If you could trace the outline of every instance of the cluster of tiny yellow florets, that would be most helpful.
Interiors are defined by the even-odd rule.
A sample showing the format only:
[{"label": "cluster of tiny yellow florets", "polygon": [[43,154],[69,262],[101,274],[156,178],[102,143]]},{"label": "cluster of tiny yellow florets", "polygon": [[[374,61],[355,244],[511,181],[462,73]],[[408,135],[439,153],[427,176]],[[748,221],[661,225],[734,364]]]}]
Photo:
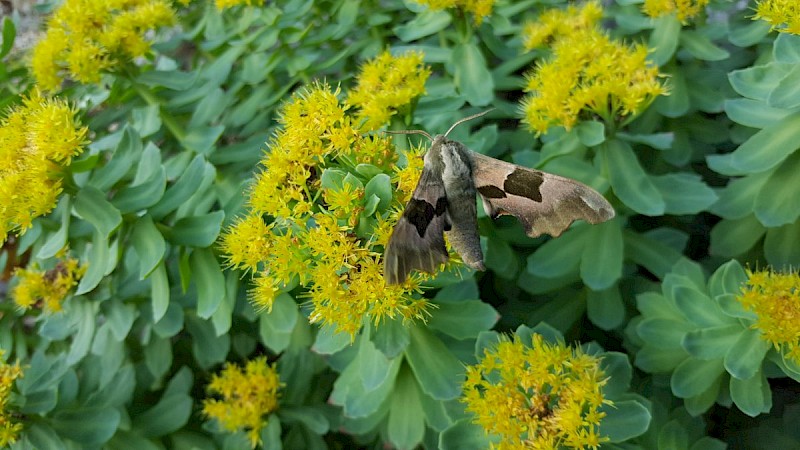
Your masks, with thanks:
[{"label": "cluster of tiny yellow florets", "polygon": [[397,108],[408,104],[410,99],[417,97],[425,92],[424,85],[431,71],[423,63],[423,54],[418,52],[411,52],[400,58],[396,58],[386,51],[363,65],[358,80],[357,86],[348,93],[347,103],[359,109],[356,117],[358,121],[366,121],[365,128],[370,129],[376,129],[388,122],[397,111]]},{"label": "cluster of tiny yellow florets", "polygon": [[738,298],[745,308],[755,313],[757,317],[753,327],[759,330],[764,339],[783,351],[785,355],[796,363],[800,365],[800,275],[796,271],[785,273],[773,272],[769,270],[752,271],[747,270],[748,279]]},{"label": "cluster of tiny yellow florets", "polygon": [[17,269],[15,273],[18,283],[10,293],[16,305],[25,310],[37,307],[48,313],[61,311],[63,303],[85,272],[87,266],[81,266],[77,259],[67,258],[58,262],[54,268],[46,271],[35,268],[27,269]]},{"label": "cluster of tiny yellow florets", "polygon": [[218,374],[213,375],[211,380],[207,387],[208,393],[221,398],[207,398],[203,403],[203,412],[207,417],[217,420],[224,429],[231,432],[242,430],[246,432],[254,448],[260,443],[260,431],[267,423],[267,416],[278,408],[278,392],[281,385],[278,374],[274,365],[269,365],[264,357],[259,357],[247,362],[244,368],[234,364],[229,364]]},{"label": "cluster of tiny yellow florets", "polygon": [[702,12],[709,2],[709,0],[645,0],[642,9],[645,14],[653,18],[675,13],[677,18],[683,23],[693,18]]},{"label": "cluster of tiny yellow florets", "polygon": [[23,377],[23,372],[19,363],[11,364],[6,363],[3,359],[4,351],[0,348],[0,448],[5,448],[16,442],[20,433],[23,429],[23,425],[15,420],[8,406],[12,389],[16,379]]},{"label": "cluster of tiny yellow florets", "polygon": [[243,5],[253,6],[258,5],[263,5],[264,0],[215,0],[215,5],[218,10],[222,10],[234,7],[234,6]]},{"label": "cluster of tiny yellow florets", "polygon": [[475,23],[480,24],[487,17],[491,15],[494,6],[495,0],[415,0],[417,3],[425,5],[434,10],[440,10],[448,8],[459,8],[473,15]]},{"label": "cluster of tiny yellow florets", "polygon": [[561,343],[549,344],[540,335],[534,333],[531,346],[526,345],[518,338],[501,340],[494,349],[486,351],[479,364],[467,367],[467,378],[463,386],[462,402],[466,403],[467,410],[475,414],[474,420],[485,429],[487,433],[498,435],[499,441],[493,448],[505,450],[573,448],[578,449],[595,448],[608,439],[599,435],[599,425],[605,414],[599,408],[604,404],[611,404],[604,396],[602,390],[607,381],[600,367],[599,359],[584,353],[579,349],[568,347]]},{"label": "cluster of tiny yellow florets", "polygon": [[[249,213],[223,234],[222,245],[230,266],[253,272],[255,286],[250,293],[254,306],[270,311],[275,298],[283,289],[300,284],[312,307],[311,323],[332,324],[339,331],[355,336],[367,319],[377,323],[387,317],[415,318],[424,316],[427,303],[412,296],[421,280],[420,276],[411,277],[405,286],[385,286],[382,270],[382,246],[386,244],[399,214],[363,216],[366,199],[363,185],[369,181],[356,168],[369,166],[370,177],[379,172],[391,174],[402,182],[392,193],[392,202],[398,205],[407,200],[413,188],[409,180],[418,179],[421,169],[414,156],[410,154],[408,167],[398,168],[396,151],[387,135],[364,135],[385,123],[394,109],[409,103],[423,92],[427,68],[420,69],[421,56],[417,52],[395,58],[386,53],[366,65],[358,78],[358,95],[348,95],[349,104],[339,100],[339,90],[332,91],[325,83],[316,83],[297,94],[279,110],[280,129],[269,143],[269,150],[262,162],[263,167],[249,193]],[[385,121],[377,124],[370,115],[362,117],[368,111],[378,114]],[[347,112],[353,103],[360,108],[357,119]],[[393,75],[375,73],[376,66]],[[339,181],[322,183],[328,176]]]},{"label": "cluster of tiny yellow florets", "polygon": [[603,15],[603,9],[597,1],[588,1],[580,7],[570,5],[565,9],[552,8],[545,11],[535,20],[528,21],[524,24],[522,32],[523,45],[526,50],[532,50],[546,45],[560,38],[568,36],[581,30],[592,29],[596,27]]},{"label": "cluster of tiny yellow florets", "polygon": [[46,214],[54,208],[62,188],[60,172],[71,163],[72,158],[80,154],[86,141],[87,129],[81,126],[75,115],[75,111],[66,102],[43,97],[39,91],[33,91],[21,104],[10,110],[0,122],[0,243],[4,242],[9,232],[22,233],[30,227],[34,218]]},{"label": "cluster of tiny yellow florets", "polygon": [[[527,75],[526,95],[521,105],[525,123],[536,133],[546,132],[551,126],[562,126],[569,129],[583,118],[598,117],[611,127],[622,126],[638,115],[658,96],[665,93],[665,86],[660,82],[658,68],[647,61],[648,49],[642,45],[629,46],[615,41],[593,24],[599,18],[597,4],[589,3],[581,9],[568,10],[564,13],[553,13],[545,24],[527,28],[522,40],[531,46],[551,41],[552,55]],[[572,24],[565,28],[558,23]]]},{"label": "cluster of tiny yellow florets", "polygon": [[764,0],[757,3],[754,19],[764,20],[770,23],[773,28],[781,32],[800,35],[800,3],[795,0]]},{"label": "cluster of tiny yellow florets", "polygon": [[47,21],[47,32],[34,49],[31,61],[32,72],[39,86],[46,90],[56,90],[66,76],[83,83],[95,83],[99,81],[102,73],[113,70],[123,62],[146,54],[151,49],[146,32],[175,22],[175,13],[168,0],[65,0]]}]

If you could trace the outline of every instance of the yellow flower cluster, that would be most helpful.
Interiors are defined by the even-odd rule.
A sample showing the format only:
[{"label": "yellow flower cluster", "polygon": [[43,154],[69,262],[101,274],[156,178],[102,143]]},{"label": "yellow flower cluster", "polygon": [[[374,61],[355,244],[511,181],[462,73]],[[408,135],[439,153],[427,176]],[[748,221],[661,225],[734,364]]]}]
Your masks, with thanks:
[{"label": "yellow flower cluster", "polygon": [[600,367],[598,358],[583,353],[579,348],[574,349],[561,344],[548,344],[541,335],[534,334],[531,347],[524,345],[519,338],[501,340],[493,350],[486,350],[483,358],[478,364],[467,367],[467,378],[463,386],[462,402],[466,403],[467,410],[475,414],[475,421],[489,433],[499,435],[500,441],[494,448],[499,450],[572,448],[576,449],[595,448],[608,439],[598,435],[600,423],[605,414],[598,409],[604,404],[611,404],[610,400],[605,400],[602,390],[607,381]]},{"label": "yellow flower cluster", "polygon": [[424,66],[422,53],[412,52],[398,58],[386,51],[374,59],[369,61],[362,66],[357,86],[348,93],[347,103],[358,108],[357,121],[365,120],[367,129],[376,129],[388,122],[395,113],[397,108],[408,104],[410,99],[417,97],[425,92],[424,84],[430,74],[430,70]]},{"label": "yellow flower cluster", "polygon": [[645,14],[653,18],[675,13],[680,21],[684,23],[701,13],[709,2],[709,0],[645,0],[642,9]]},{"label": "yellow flower cluster", "polygon": [[4,242],[9,232],[24,233],[31,225],[33,219],[52,210],[62,189],[60,171],[71,163],[71,159],[81,153],[86,140],[87,128],[81,126],[75,116],[76,111],[65,102],[57,99],[44,98],[37,89],[18,106],[10,110],[0,122],[0,243]]},{"label": "yellow flower cluster", "polygon": [[78,281],[85,274],[86,266],[80,266],[78,259],[68,258],[58,262],[54,268],[46,271],[35,269],[17,269],[14,273],[19,282],[12,291],[11,295],[16,305],[25,310],[35,307],[41,308],[48,313],[59,312],[62,308],[62,304]]},{"label": "yellow flower cluster", "polygon": [[147,39],[146,32],[175,22],[175,13],[168,0],[65,0],[48,20],[46,33],[33,50],[31,62],[32,72],[39,86],[46,90],[57,90],[66,75],[82,83],[94,83],[99,81],[102,72],[112,70],[126,60],[145,55],[150,49],[150,43]]},{"label": "yellow flower cluster", "polygon": [[773,28],[779,31],[797,35],[800,35],[800,3],[795,0],[764,0],[757,3],[755,19],[760,19],[769,22]]},{"label": "yellow flower cluster", "polygon": [[737,299],[744,307],[758,315],[753,327],[761,331],[761,336],[777,348],[782,350],[787,357],[800,365],[800,276],[797,272],[779,273],[768,270],[754,271],[747,270],[748,279]]},{"label": "yellow flower cluster", "polygon": [[250,6],[259,5],[263,5],[264,0],[215,0],[215,5],[218,10],[222,10],[226,9],[231,8],[238,5],[246,5]]},{"label": "yellow flower cluster", "polygon": [[523,36],[523,40],[531,45],[552,39],[552,55],[527,75],[526,95],[521,104],[525,123],[538,134],[545,132],[552,126],[562,126],[569,129],[583,118],[598,117],[612,128],[624,125],[644,110],[658,96],[666,92],[664,85],[660,82],[658,68],[647,62],[648,49],[642,45],[628,46],[613,40],[597,27],[591,25],[598,17],[597,7],[590,3],[580,9],[554,14],[550,21],[586,25],[562,28],[554,24],[541,30],[526,28],[532,34]]},{"label": "yellow flower cluster", "polygon": [[[427,302],[412,297],[422,277],[414,277],[404,286],[386,286],[382,274],[382,252],[400,213],[365,212],[366,204],[375,204],[376,198],[366,198],[365,186],[376,173],[392,174],[399,185],[392,193],[386,192],[386,200],[399,207],[408,199],[421,172],[421,159],[409,154],[409,164],[403,168],[397,167],[397,154],[388,136],[364,136],[386,122],[394,109],[409,103],[423,92],[428,69],[420,66],[423,57],[416,53],[395,57],[385,53],[365,65],[358,79],[358,88],[346,98],[362,107],[357,118],[348,113],[349,105],[339,101],[340,90],[332,91],[325,83],[316,83],[296,94],[279,111],[281,128],[272,139],[248,198],[249,213],[223,233],[222,245],[230,266],[255,272],[255,286],[249,294],[256,308],[270,310],[279,292],[301,286],[313,309],[310,315],[311,323],[333,324],[337,330],[354,336],[368,319],[378,324],[384,317],[418,318],[424,315]],[[368,114],[376,114],[381,123]]]},{"label": "yellow flower cluster", "polygon": [[450,8],[460,8],[467,12],[473,14],[475,23],[480,25],[484,19],[491,15],[495,0],[415,0],[417,3],[428,6],[432,10],[440,10]]},{"label": "yellow flower cluster", "polygon": [[571,4],[564,10],[556,8],[549,9],[543,13],[534,21],[529,21],[524,24],[522,32],[523,47],[528,51],[548,44],[562,37],[570,35],[578,31],[595,28],[604,14],[602,8],[597,1],[588,1],[579,8]]},{"label": "yellow flower cluster", "polygon": [[267,362],[265,357],[259,357],[247,362],[244,368],[234,364],[229,364],[218,374],[213,375],[211,380],[207,387],[208,394],[217,395],[222,399],[210,398],[205,399],[203,403],[203,414],[212,419],[216,419],[225,430],[232,432],[245,429],[254,449],[260,442],[260,431],[267,423],[267,416],[278,408],[278,391],[281,386],[278,374],[274,365],[270,366]]},{"label": "yellow flower cluster", "polygon": [[23,427],[21,423],[16,422],[8,409],[8,404],[13,385],[16,379],[23,377],[23,372],[18,362],[12,365],[2,361],[4,351],[0,348],[0,448],[5,448],[16,442],[17,438]]}]

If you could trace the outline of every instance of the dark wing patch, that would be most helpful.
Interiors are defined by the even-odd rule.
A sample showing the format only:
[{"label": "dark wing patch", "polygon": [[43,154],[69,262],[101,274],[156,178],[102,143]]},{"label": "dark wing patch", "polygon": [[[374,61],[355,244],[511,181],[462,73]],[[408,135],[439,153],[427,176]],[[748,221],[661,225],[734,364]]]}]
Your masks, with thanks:
[{"label": "dark wing patch", "polygon": [[413,198],[408,202],[402,216],[407,219],[416,229],[420,238],[424,237],[427,229],[435,217],[443,215],[446,210],[447,202],[445,196],[436,200],[436,206],[431,205],[428,201]]},{"label": "dark wing patch", "polygon": [[544,181],[544,173],[539,171],[532,170],[519,167],[515,167],[514,171],[508,174],[503,184],[503,190],[508,194],[524,197],[536,202],[542,203],[542,194],[540,189]]},{"label": "dark wing patch", "polygon": [[486,186],[482,186],[477,188],[478,192],[485,198],[505,198],[506,194],[504,190],[492,185],[488,185]]}]

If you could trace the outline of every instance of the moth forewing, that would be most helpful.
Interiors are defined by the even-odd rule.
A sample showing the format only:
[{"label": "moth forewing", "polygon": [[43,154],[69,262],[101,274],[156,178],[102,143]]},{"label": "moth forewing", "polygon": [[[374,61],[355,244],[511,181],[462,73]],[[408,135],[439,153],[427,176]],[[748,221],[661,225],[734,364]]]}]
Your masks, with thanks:
[{"label": "moth forewing", "polygon": [[583,220],[592,224],[601,223],[614,217],[615,213],[612,207],[604,197],[591,188],[575,180],[533,169],[522,167],[473,152],[471,152],[473,167],[473,176],[477,191],[481,195],[486,212],[493,218],[502,215],[515,215],[522,223],[531,238],[546,234],[557,237],[576,220]]},{"label": "moth forewing", "polygon": [[442,170],[441,163],[429,160],[434,155],[426,154],[425,163],[419,180],[410,200],[405,207],[402,215],[392,233],[384,253],[384,276],[388,284],[402,284],[413,269],[431,273],[448,260],[448,254],[445,246],[443,232],[451,227],[447,212],[447,199],[441,174]]}]

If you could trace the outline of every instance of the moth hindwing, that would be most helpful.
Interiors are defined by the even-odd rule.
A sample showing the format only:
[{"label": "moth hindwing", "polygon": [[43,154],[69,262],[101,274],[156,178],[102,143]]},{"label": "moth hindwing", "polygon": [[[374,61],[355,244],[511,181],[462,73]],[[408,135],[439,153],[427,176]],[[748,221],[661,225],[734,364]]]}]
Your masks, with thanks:
[{"label": "moth hindwing", "polygon": [[384,273],[387,284],[402,284],[412,270],[432,273],[449,259],[444,241],[444,233],[454,249],[466,264],[476,270],[485,270],[478,231],[475,195],[480,194],[486,212],[493,218],[502,215],[513,215],[521,221],[528,236],[536,237],[544,233],[557,237],[577,219],[596,224],[614,218],[615,212],[605,198],[593,189],[575,180],[498,160],[472,151],[459,142],[447,139],[446,134],[436,136],[424,158],[422,173],[412,196],[390,237],[384,256]]}]

